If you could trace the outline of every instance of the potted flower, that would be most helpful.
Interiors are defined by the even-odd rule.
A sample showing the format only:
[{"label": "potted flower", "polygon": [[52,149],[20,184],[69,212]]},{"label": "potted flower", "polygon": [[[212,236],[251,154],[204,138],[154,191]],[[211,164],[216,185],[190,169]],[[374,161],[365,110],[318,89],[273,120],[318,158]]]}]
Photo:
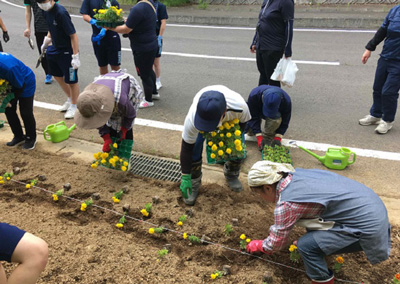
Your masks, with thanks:
[{"label": "potted flower", "polygon": [[94,17],[97,21],[96,25],[103,27],[107,27],[114,28],[117,26],[122,25],[124,24],[124,20],[122,16],[124,12],[123,11],[122,9],[118,9],[118,7],[114,6],[110,6],[112,7],[97,10],[95,9],[94,8],[94,12],[98,12],[94,15]]},{"label": "potted flower", "polygon": [[10,84],[7,80],[1,79],[0,80],[0,113],[4,113],[7,105],[13,98],[14,100],[14,93],[11,93],[11,88],[12,88]]}]

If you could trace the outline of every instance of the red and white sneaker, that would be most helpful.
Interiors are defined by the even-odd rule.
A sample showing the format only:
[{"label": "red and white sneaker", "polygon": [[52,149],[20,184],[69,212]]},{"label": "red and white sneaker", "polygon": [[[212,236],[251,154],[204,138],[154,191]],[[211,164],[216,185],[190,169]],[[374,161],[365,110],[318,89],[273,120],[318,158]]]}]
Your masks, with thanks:
[{"label": "red and white sneaker", "polygon": [[154,106],[154,102],[149,102],[145,100],[144,100],[140,103],[139,107],[140,109],[147,108]]}]

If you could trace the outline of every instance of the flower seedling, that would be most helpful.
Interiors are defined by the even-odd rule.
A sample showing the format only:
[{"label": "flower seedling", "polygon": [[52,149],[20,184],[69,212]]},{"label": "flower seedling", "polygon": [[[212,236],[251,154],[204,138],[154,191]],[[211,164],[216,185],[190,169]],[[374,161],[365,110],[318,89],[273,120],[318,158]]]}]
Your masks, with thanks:
[{"label": "flower seedling", "polygon": [[247,244],[251,242],[251,239],[246,237],[246,235],[245,234],[241,234],[240,237],[241,241],[240,239],[240,249],[245,250],[246,250],[246,248]]},{"label": "flower seedling", "polygon": [[93,154],[95,161],[92,162],[91,167],[91,168],[96,169],[97,169],[98,165],[109,168],[124,171],[126,171],[129,164],[125,159],[118,157],[118,144],[114,143],[109,153],[106,152],[102,153],[100,152]]},{"label": "flower seedling", "polygon": [[337,273],[340,271],[344,263],[344,259],[343,258],[339,256],[339,257],[336,258],[336,261],[333,268],[334,272]]},{"label": "flower seedling", "polygon": [[152,206],[152,203],[146,203],[145,206],[145,208],[140,211],[144,217],[148,217],[150,215]]},{"label": "flower seedling", "polygon": [[30,181],[30,185],[33,186],[35,186],[37,184],[38,180],[37,179],[33,179]]},{"label": "flower seedling", "polygon": [[183,215],[179,217],[177,224],[179,226],[183,226],[183,224],[187,219],[187,215]]},{"label": "flower seedling", "polygon": [[164,227],[160,227],[156,228],[150,228],[149,230],[149,234],[153,234],[156,233],[160,234],[164,232],[165,231]]},{"label": "flower seedling", "polygon": [[392,280],[391,284],[400,284],[400,274],[399,273],[395,274],[395,275]]},{"label": "flower seedling", "polygon": [[64,193],[64,189],[61,189],[57,191],[56,190],[55,194],[52,195],[53,199],[53,201],[57,202],[59,200],[59,196],[60,198],[63,194]]},{"label": "flower seedling", "polygon": [[183,239],[187,239],[188,237],[187,233],[183,233],[183,237],[182,235]]},{"label": "flower seedling", "polygon": [[166,249],[162,249],[157,252],[157,253],[159,257],[159,259],[162,259],[170,252]]},{"label": "flower seedling", "polygon": [[125,221],[126,223],[125,213],[119,220],[117,224],[116,225],[117,228],[123,228],[124,226]]},{"label": "flower seedling", "polygon": [[225,274],[223,273],[225,272],[221,271],[216,270],[213,274],[210,275],[211,279],[214,280],[218,278],[220,278]]},{"label": "flower seedling", "polygon": [[85,200],[81,205],[80,211],[81,209],[81,211],[85,211],[90,207],[93,205],[93,200],[91,199],[87,199],[89,200]]},{"label": "flower seedling", "polygon": [[295,244],[291,244],[293,245],[290,245],[289,249],[290,255],[290,260],[295,263],[298,263],[300,258],[300,254],[299,253],[296,245]]},{"label": "flower seedling", "polygon": [[263,152],[263,160],[266,160],[279,163],[287,163],[291,164],[292,162],[291,156],[288,148],[284,146],[278,146],[276,145],[273,147],[266,145],[265,145],[262,154]]},{"label": "flower seedling", "polygon": [[192,235],[188,237],[189,241],[192,243],[201,243],[201,239],[195,236],[196,235]]},{"label": "flower seedling", "polygon": [[122,189],[121,190],[115,193],[112,198],[114,202],[115,203],[119,203],[121,198],[122,197],[124,193]]},{"label": "flower seedling", "polygon": [[228,236],[233,232],[233,228],[231,224],[226,224],[224,230],[225,235]]},{"label": "flower seedling", "polygon": [[3,181],[4,179],[8,181],[13,177],[13,174],[14,176],[13,172],[8,173],[7,171],[3,176]]}]

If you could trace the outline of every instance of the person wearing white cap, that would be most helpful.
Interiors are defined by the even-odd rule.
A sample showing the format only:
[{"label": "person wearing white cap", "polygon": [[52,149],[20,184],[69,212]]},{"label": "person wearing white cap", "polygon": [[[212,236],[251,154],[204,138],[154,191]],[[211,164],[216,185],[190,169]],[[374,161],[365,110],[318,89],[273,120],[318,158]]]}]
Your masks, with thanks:
[{"label": "person wearing white cap", "polygon": [[132,76],[120,70],[111,72],[96,78],[94,82],[88,85],[80,95],[78,99],[77,106],[78,111],[75,115],[75,122],[77,126],[86,129],[98,128],[100,136],[104,139],[103,152],[109,152],[113,137],[123,140],[126,139],[133,140],[132,126],[136,117],[138,107],[143,95],[142,89],[136,79]]},{"label": "person wearing white cap", "polygon": [[247,251],[251,253],[260,252],[270,254],[283,248],[287,243],[291,231],[295,224],[306,228],[308,232],[297,241],[297,248],[303,260],[307,274],[312,280],[312,284],[322,283],[334,284],[334,273],[328,269],[324,256],[329,255],[364,251],[371,264],[376,264],[387,259],[390,253],[390,227],[387,211],[383,202],[371,189],[358,182],[328,171],[313,169],[295,169],[289,164],[284,164],[267,161],[259,161],[253,165],[248,175],[248,183],[253,192],[259,193],[261,198],[268,202],[276,203],[274,212],[275,222],[270,228],[269,236],[263,240],[253,240],[247,246]]},{"label": "person wearing white cap", "polygon": [[[241,95],[222,85],[215,85],[206,87],[199,91],[194,97],[193,102],[185,119],[181,148],[180,159],[182,171],[182,181],[180,187],[185,204],[193,206],[196,200],[201,183],[202,173],[202,157],[204,138],[200,131],[209,132],[216,130],[218,126],[227,121],[238,119],[241,129],[244,130],[246,124],[251,118],[247,104]],[[238,178],[239,177],[242,160],[227,161],[224,165],[224,171],[225,177],[231,190],[238,192],[243,190],[242,185]],[[244,135],[242,139],[244,142]]]}]

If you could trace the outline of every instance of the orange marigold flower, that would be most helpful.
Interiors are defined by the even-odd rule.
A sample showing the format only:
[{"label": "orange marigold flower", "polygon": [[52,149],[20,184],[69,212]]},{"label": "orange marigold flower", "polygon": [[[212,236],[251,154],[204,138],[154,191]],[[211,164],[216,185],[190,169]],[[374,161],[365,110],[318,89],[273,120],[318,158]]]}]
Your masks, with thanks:
[{"label": "orange marigold flower", "polygon": [[398,272],[395,276],[396,279],[399,280],[400,280],[400,274]]},{"label": "orange marigold flower", "polygon": [[341,257],[337,257],[336,260],[339,264],[343,264],[344,263],[344,259]]}]

